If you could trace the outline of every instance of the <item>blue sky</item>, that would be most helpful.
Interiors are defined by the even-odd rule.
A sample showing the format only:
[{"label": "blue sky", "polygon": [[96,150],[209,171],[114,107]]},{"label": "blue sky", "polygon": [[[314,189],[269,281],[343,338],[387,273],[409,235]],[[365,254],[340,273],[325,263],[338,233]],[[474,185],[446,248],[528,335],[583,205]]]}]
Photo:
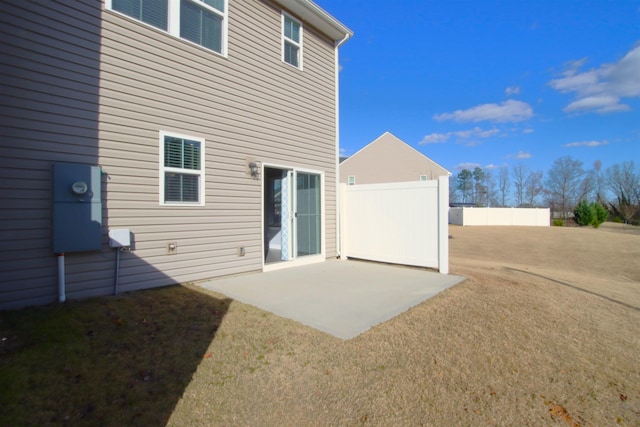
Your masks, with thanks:
[{"label": "blue sky", "polygon": [[622,0],[609,1],[539,0],[520,1],[405,0],[393,2],[376,0],[316,0],[317,4],[354,31],[355,35],[340,50],[340,126],[342,155],[351,155],[387,130],[456,174],[464,167],[498,168],[522,163],[531,170],[547,171],[555,159],[568,155],[582,161],[586,169],[591,169],[595,160],[601,160],[603,169],[630,159],[640,164],[640,1]]}]

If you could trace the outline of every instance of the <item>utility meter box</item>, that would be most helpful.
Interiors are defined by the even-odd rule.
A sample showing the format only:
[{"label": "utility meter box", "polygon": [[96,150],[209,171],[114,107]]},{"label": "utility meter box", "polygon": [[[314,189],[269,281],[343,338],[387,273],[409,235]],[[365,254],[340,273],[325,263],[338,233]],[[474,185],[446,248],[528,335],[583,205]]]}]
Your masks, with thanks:
[{"label": "utility meter box", "polygon": [[128,229],[110,229],[109,232],[109,246],[112,248],[131,247],[130,230]]},{"label": "utility meter box", "polygon": [[59,253],[100,250],[102,245],[102,209],[101,196],[102,172],[100,167],[93,165],[62,163],[53,163],[53,253]]}]

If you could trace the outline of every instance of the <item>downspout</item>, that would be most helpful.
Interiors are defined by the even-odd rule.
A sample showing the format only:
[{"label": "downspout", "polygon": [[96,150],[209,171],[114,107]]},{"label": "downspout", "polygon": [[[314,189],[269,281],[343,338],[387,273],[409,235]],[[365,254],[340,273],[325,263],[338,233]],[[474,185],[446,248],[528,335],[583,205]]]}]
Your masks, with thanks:
[{"label": "downspout", "polygon": [[340,161],[340,146],[339,127],[340,123],[339,116],[339,49],[351,36],[351,34],[346,33],[343,39],[335,43],[335,56],[335,112],[336,116],[335,123],[336,132],[335,136],[336,156],[336,220],[336,229],[337,233],[336,238],[336,245],[337,257],[340,258],[342,254],[341,205],[340,182],[340,171],[339,167]]}]

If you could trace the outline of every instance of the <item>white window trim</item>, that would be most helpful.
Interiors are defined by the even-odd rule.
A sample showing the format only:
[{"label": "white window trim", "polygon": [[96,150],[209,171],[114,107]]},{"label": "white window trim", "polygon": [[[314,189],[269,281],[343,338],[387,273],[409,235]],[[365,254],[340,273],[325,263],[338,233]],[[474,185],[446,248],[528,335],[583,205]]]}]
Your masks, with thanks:
[{"label": "white window trim", "polygon": [[[300,20],[282,10],[281,17],[281,58],[282,62],[296,69],[303,70],[303,51],[304,29],[303,24]],[[298,42],[285,36],[285,17],[286,17],[296,22],[300,25],[300,41]],[[299,62],[298,66],[293,65],[285,60],[285,41],[290,43],[298,47],[299,51]]]},{"label": "white window trim", "polygon": [[[189,206],[205,206],[205,172],[206,168],[205,163],[205,139],[200,137],[165,131],[159,131],[159,204],[162,206],[182,207]],[[200,171],[188,170],[178,168],[164,167],[164,144],[165,136],[198,141],[201,145],[200,155],[201,155],[200,163],[201,167]],[[186,173],[199,176],[199,202],[167,202],[164,200],[165,186],[165,172],[169,172]]]},{"label": "white window trim", "polygon": [[180,37],[180,0],[168,0],[168,30],[166,31],[147,23],[131,17],[112,8],[112,0],[105,0],[105,8],[110,11],[129,20],[170,35],[194,46],[227,58],[228,48],[228,0],[224,0],[224,13],[208,5],[201,0],[187,0],[218,15],[223,18],[221,52],[217,52],[199,44]]},{"label": "white window trim", "polygon": [[356,176],[352,175],[349,175],[347,180],[347,184],[350,185],[356,185]]}]

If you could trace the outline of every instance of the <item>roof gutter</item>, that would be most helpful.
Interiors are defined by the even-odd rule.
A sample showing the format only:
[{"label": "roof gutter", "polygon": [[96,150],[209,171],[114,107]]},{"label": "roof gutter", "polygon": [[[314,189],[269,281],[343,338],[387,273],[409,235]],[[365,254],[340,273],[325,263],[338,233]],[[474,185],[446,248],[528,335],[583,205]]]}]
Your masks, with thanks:
[{"label": "roof gutter", "polygon": [[341,44],[353,35],[352,31],[323,9],[310,0],[274,0],[279,4],[295,15],[298,18],[303,20],[332,38],[336,42],[342,40]]}]

